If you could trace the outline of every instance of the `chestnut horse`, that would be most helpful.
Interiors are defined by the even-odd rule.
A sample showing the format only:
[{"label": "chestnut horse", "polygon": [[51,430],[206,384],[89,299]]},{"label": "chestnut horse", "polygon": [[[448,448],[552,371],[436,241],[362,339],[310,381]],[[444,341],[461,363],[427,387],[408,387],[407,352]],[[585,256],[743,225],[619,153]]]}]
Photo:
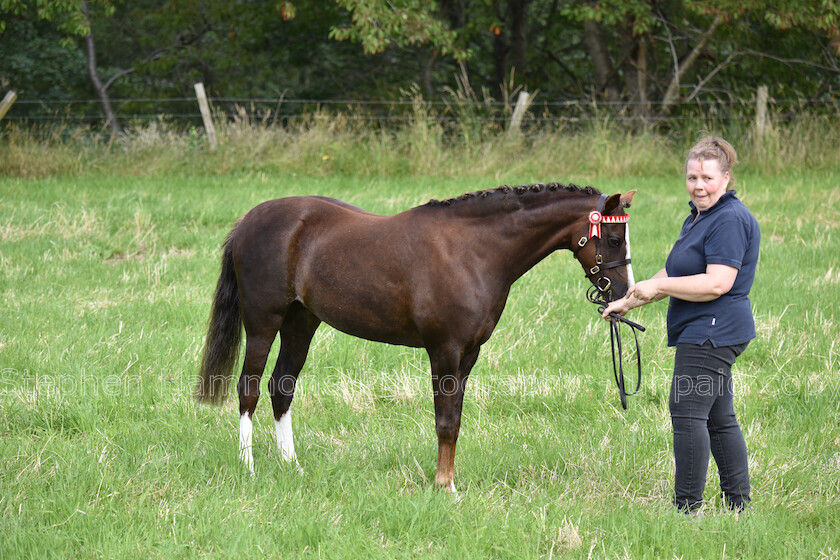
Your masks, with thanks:
[{"label": "chestnut horse", "polygon": [[494,189],[472,193],[442,202],[435,200],[392,216],[376,215],[338,200],[316,196],[291,197],[268,201],[256,206],[237,222],[224,243],[220,276],[215,293],[196,395],[199,400],[218,402],[224,398],[239,351],[243,324],[246,335],[245,357],[238,385],[240,424],[239,454],[253,475],[252,418],[260,393],[259,385],[273,341],[280,332],[280,353],[268,385],[274,414],[278,449],[283,460],[296,462],[290,412],[296,381],[305,361],[314,334],[322,321],[345,333],[373,341],[425,348],[430,358],[438,452],[435,484],[454,492],[454,459],[466,382],[484,343],[489,339],[503,311],[510,288],[517,279],[557,249],[571,249],[590,280],[613,298],[623,297],[632,281],[625,211],[635,192],[606,196],[594,189],[554,183]]}]

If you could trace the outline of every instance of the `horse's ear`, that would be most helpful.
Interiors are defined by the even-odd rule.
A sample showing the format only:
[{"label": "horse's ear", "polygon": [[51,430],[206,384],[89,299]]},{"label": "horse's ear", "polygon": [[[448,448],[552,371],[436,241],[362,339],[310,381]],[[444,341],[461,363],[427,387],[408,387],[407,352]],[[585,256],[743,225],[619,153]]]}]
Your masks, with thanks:
[{"label": "horse's ear", "polygon": [[607,199],[604,206],[604,213],[608,214],[614,211],[619,205],[623,208],[629,208],[632,200],[637,191],[636,190],[632,190],[624,194],[614,194]]},{"label": "horse's ear", "polygon": [[620,203],[623,208],[629,208],[631,204],[633,198],[637,191],[634,189],[620,196]]},{"label": "horse's ear", "polygon": [[614,194],[607,199],[604,204],[603,213],[606,215],[611,214],[619,205],[621,201],[621,194]]}]

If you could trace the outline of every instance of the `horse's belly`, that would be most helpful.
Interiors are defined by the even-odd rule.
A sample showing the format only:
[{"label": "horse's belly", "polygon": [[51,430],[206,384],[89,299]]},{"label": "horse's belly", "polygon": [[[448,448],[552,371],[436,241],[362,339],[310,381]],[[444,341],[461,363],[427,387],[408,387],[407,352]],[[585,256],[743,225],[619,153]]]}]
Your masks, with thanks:
[{"label": "horse's belly", "polygon": [[420,331],[414,320],[414,314],[410,304],[411,298],[408,287],[398,288],[387,283],[339,284],[322,279],[311,283],[299,296],[303,304],[320,319],[331,326],[347,334],[374,341],[406,346],[419,347],[424,346]]},{"label": "horse's belly", "polygon": [[323,321],[334,328],[346,334],[373,341],[397,345],[416,347],[424,346],[423,340],[415,327],[406,324],[402,317],[383,315],[377,315],[358,309],[354,309],[352,305],[343,305],[328,311],[316,309],[312,311]]},{"label": "horse's belly", "polygon": [[344,333],[371,341],[411,347],[422,347],[426,345],[418,335],[412,335],[408,333],[392,331],[390,332],[386,329],[379,329],[375,330],[363,327],[359,328],[352,325],[339,325],[324,321],[331,326]]}]

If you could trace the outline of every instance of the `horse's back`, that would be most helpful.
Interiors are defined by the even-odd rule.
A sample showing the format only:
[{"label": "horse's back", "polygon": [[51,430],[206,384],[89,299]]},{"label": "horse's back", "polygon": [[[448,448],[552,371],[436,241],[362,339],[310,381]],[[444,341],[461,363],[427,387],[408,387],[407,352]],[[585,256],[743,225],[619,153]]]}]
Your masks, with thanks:
[{"label": "horse's back", "polygon": [[259,227],[267,227],[271,222],[316,216],[322,214],[326,215],[336,213],[349,213],[355,215],[366,215],[375,216],[372,213],[346,202],[333,198],[321,196],[293,196],[269,200],[258,204],[243,216],[241,221],[253,223]]},{"label": "horse's back", "polygon": [[363,209],[341,200],[329,197],[321,196],[310,196],[308,197],[301,197],[299,198],[312,199],[315,201],[338,207],[358,214],[375,215]]},{"label": "horse's back", "polygon": [[331,225],[365,216],[375,218],[377,216],[353,205],[336,199],[318,196],[297,196],[270,200],[257,205],[242,217],[236,226],[234,236],[241,251],[245,245],[258,245],[260,241],[272,244],[275,250],[281,248],[275,245],[282,237],[301,233],[304,228],[318,235],[318,228],[326,230],[331,229]]}]

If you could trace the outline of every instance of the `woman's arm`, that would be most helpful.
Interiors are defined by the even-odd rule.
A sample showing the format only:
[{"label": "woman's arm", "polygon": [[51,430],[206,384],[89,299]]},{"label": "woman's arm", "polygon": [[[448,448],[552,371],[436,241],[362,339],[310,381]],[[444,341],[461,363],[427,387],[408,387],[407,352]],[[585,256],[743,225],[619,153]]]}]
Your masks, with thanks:
[{"label": "woman's arm", "polygon": [[624,315],[630,310],[665,298],[669,296],[688,301],[697,302],[711,301],[726,293],[731,289],[739,269],[725,265],[709,264],[705,273],[690,276],[678,277],[669,277],[664,268],[648,280],[640,282],[631,288],[625,297],[609,304],[603,313],[603,317],[607,319],[611,311]]},{"label": "woman's arm", "polygon": [[728,292],[732,288],[738,272],[737,268],[726,265],[716,264],[708,264],[705,273],[681,277],[655,276],[649,280],[641,282],[635,286],[633,293],[635,298],[648,302],[658,300],[668,296],[691,302],[705,302],[713,300]]}]

